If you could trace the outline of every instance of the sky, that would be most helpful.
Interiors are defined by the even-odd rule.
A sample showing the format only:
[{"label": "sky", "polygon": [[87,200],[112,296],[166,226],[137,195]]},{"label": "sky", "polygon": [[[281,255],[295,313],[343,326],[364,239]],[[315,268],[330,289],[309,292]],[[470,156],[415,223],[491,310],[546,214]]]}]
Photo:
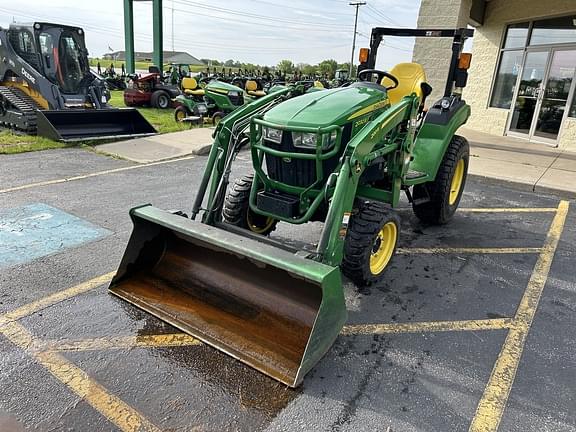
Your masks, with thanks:
[{"label": "sky", "polygon": [[[164,0],[164,50],[186,51],[198,58],[209,58],[223,61],[231,59],[263,65],[276,65],[281,59],[291,59],[295,64],[304,63],[316,64],[325,59],[334,59],[341,63],[350,61],[355,8],[346,0],[244,0]],[[25,0],[19,2],[0,0],[0,26],[6,26],[14,20],[18,22],[44,21],[79,26],[85,29],[87,46],[91,57],[100,57],[106,52],[124,49],[122,0],[98,0],[79,2],[75,0]],[[376,26],[401,27],[415,27],[421,0],[366,0],[367,5],[359,7],[357,46],[355,58],[357,64],[358,47],[368,47],[371,28]],[[135,34],[135,47],[137,51],[152,51],[152,2],[135,1],[134,6]],[[388,69],[398,62],[411,60],[413,40],[405,38],[386,38],[379,51],[377,67]]]}]

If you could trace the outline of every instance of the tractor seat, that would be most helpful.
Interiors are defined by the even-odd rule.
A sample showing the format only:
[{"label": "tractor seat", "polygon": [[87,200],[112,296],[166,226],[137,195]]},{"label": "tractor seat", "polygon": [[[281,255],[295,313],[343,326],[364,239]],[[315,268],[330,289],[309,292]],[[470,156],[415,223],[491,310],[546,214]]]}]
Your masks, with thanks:
[{"label": "tractor seat", "polygon": [[199,89],[195,90],[185,89],[184,92],[185,94],[195,96],[204,96],[205,94],[205,90],[203,89]]},{"label": "tractor seat", "polygon": [[246,93],[252,96],[259,97],[265,96],[267,94],[262,90],[258,90],[258,84],[256,81],[252,80],[247,80],[245,86]]},{"label": "tractor seat", "polygon": [[[422,106],[426,97],[430,92],[430,87],[426,82],[426,76],[423,66],[417,63],[399,63],[390,70],[390,74],[396,77],[399,82],[398,87],[387,91],[391,104],[397,104],[403,97],[408,96],[414,93],[419,97]],[[383,78],[380,85],[387,86],[392,86],[393,82],[387,78]]]},{"label": "tractor seat", "polygon": [[186,78],[183,78],[181,83],[182,89],[183,89],[185,94],[195,96],[204,96],[205,92],[204,89],[199,88],[197,82],[195,78],[188,77],[184,77]]},{"label": "tractor seat", "polygon": [[257,90],[253,91],[247,91],[248,94],[252,96],[259,97],[261,97],[266,96],[266,92],[265,92],[262,90]]}]

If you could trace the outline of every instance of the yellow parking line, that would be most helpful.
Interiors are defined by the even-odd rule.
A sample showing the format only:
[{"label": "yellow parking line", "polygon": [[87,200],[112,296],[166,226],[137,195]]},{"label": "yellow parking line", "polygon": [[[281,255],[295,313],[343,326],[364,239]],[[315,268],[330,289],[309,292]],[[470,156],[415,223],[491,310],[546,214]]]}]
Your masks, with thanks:
[{"label": "yellow parking line", "polygon": [[174,334],[163,334],[139,336],[111,337],[88,339],[73,341],[50,341],[42,342],[40,346],[42,350],[51,351],[84,351],[114,349],[126,349],[142,347],[158,347],[185,346],[200,345],[202,342],[187,334],[183,333],[178,333]]},{"label": "yellow parking line", "polygon": [[550,212],[556,212],[558,208],[537,208],[539,207],[531,208],[525,208],[520,207],[516,208],[459,208],[457,212],[480,213],[527,213]]},{"label": "yellow parking line", "polygon": [[148,163],[146,164],[133,165],[125,167],[100,171],[92,173],[65,178],[50,180],[28,184],[4,189],[0,189],[0,194],[23,190],[38,187],[74,181],[88,178],[110,174],[153,166],[178,162],[195,158],[195,156],[188,156],[175,159]]},{"label": "yellow parking line", "polygon": [[137,411],[117,397],[109,393],[106,389],[89,377],[86,373],[59,354],[52,352],[39,352],[35,350],[35,339],[20,323],[12,322],[0,327],[0,332],[14,344],[24,350],[43,366],[56,378],[67,386],[81,398],[87,402],[111,422],[115,424],[120,430],[127,432],[161,432],[159,429]]},{"label": "yellow parking line", "polygon": [[349,325],[345,326],[341,332],[342,335],[371,334],[400,333],[429,332],[460,331],[471,331],[494,330],[508,329],[513,327],[514,323],[513,318],[499,318],[495,319],[466,320],[458,321],[444,321],[401,323],[375,324]]},{"label": "yellow parking line", "polygon": [[543,248],[535,247],[521,247],[491,248],[442,248],[398,248],[396,253],[403,254],[527,254],[540,253]]},{"label": "yellow parking line", "polygon": [[116,272],[111,272],[92,279],[70,288],[55,293],[6,313],[0,316],[0,327],[7,323],[18,320],[55,304],[73,297],[77,295],[88,291],[110,282],[115,273]]},{"label": "yellow parking line", "polygon": [[551,225],[542,251],[536,263],[524,295],[521,301],[515,316],[515,325],[510,330],[492,371],[491,376],[478,406],[474,417],[469,429],[470,432],[492,432],[497,431],[514,381],[527,337],[537,309],[564,226],[569,208],[569,202],[561,201]]}]

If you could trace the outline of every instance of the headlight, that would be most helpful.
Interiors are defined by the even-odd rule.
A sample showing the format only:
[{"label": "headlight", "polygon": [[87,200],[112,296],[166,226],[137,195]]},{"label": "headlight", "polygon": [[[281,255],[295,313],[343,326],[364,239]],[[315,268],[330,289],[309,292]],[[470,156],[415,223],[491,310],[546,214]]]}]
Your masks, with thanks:
[{"label": "headlight", "polygon": [[280,130],[266,127],[265,129],[264,127],[264,135],[265,139],[272,141],[272,142],[280,144],[282,140],[282,131]]},{"label": "headlight", "polygon": [[[293,145],[296,147],[303,148],[316,149],[317,143],[317,134],[313,133],[306,133],[292,132]],[[322,148],[323,150],[327,150],[331,148],[335,145],[337,137],[337,131],[333,131],[333,132],[329,134],[325,134],[321,136]]]},{"label": "headlight", "polygon": [[317,135],[314,133],[306,133],[292,132],[292,136],[293,144],[295,147],[315,149],[317,144]]}]

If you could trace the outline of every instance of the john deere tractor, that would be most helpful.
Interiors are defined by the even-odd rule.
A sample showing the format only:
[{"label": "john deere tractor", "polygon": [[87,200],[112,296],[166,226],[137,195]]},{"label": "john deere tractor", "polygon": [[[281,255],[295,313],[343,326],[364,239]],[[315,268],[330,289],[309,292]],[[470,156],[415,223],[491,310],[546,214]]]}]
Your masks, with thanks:
[{"label": "john deere tractor", "polygon": [[195,78],[183,78],[181,85],[185,94],[177,96],[174,100],[177,106],[174,114],[176,121],[182,121],[188,117],[195,116],[202,118],[206,117],[210,118],[213,124],[218,124],[222,118],[245,103],[242,89],[231,84],[217,80],[211,80],[206,86],[202,88]]},{"label": "john deere tractor", "polygon": [[[462,196],[468,168],[469,149],[467,140],[455,133],[468,119],[471,110],[459,94],[466,84],[470,55],[460,53],[465,39],[472,36],[473,30],[419,30],[376,28],[372,30],[371,48],[362,50],[359,81],[343,88],[307,93],[302,85],[288,86],[241,107],[222,120],[215,132],[215,138],[190,217],[181,212],[168,212],[147,204],[131,210],[134,229],[119,269],[110,286],[111,292],[291,387],[296,387],[333,344],[347,318],[342,282],[342,274],[359,285],[380,283],[395,252],[400,230],[400,218],[394,209],[405,192],[417,217],[426,224],[445,224],[454,216]],[[375,70],[378,48],[384,35],[453,38],[453,54],[444,96],[424,111],[426,98],[431,91],[421,64],[401,63],[389,71]],[[324,225],[316,247],[299,250],[268,236],[279,223],[302,224],[320,220]],[[252,172],[229,185],[232,164],[248,135],[251,144]]]}]

